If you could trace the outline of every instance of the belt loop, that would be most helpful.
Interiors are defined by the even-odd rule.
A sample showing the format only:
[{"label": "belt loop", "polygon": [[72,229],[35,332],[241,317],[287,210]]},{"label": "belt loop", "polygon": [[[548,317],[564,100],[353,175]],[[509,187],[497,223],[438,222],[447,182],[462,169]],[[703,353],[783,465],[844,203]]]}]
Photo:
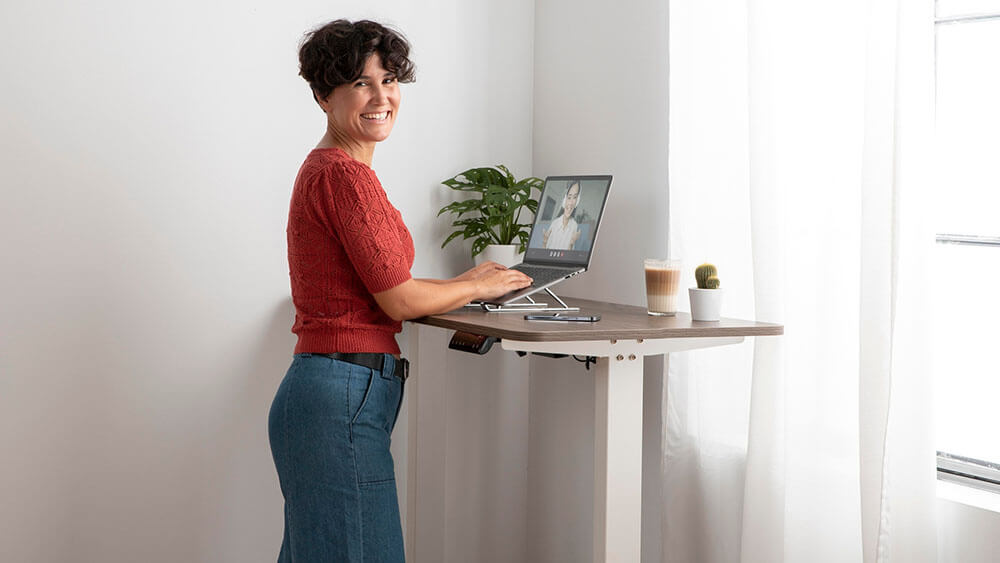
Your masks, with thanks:
[{"label": "belt loop", "polygon": [[380,376],[384,379],[389,380],[392,378],[393,372],[395,367],[393,363],[394,358],[390,354],[382,353],[381,356],[381,361]]}]

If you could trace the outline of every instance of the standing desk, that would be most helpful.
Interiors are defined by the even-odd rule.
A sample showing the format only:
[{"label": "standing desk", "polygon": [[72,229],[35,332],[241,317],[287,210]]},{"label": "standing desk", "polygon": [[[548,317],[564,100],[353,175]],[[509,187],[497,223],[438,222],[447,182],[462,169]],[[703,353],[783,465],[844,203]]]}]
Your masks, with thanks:
[{"label": "standing desk", "polygon": [[[738,343],[748,336],[783,335],[783,325],[724,318],[717,322],[693,322],[685,312],[673,317],[650,317],[644,308],[582,299],[565,298],[568,305],[579,307],[582,313],[602,315],[602,320],[596,323],[525,321],[522,313],[490,313],[470,308],[413,320],[415,324],[502,338],[500,344],[504,350],[598,357],[593,372],[595,391],[594,503],[593,553],[595,562],[636,562],[640,561],[643,364],[643,357]],[[410,334],[411,377],[407,383],[409,397],[417,397],[409,406],[410,429],[407,434],[407,560],[416,563],[439,561],[444,551],[444,526],[421,525],[420,518],[444,520],[444,473],[443,469],[445,422],[443,416],[418,416],[421,409],[433,412],[441,407],[432,398],[443,394],[443,381],[431,358],[423,358],[416,341],[425,326],[415,326]]]}]

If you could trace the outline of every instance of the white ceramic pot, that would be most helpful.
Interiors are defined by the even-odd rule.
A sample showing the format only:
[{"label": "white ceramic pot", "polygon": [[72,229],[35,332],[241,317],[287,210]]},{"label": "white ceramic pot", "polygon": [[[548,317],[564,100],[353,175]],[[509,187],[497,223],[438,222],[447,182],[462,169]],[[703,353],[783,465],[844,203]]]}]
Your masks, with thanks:
[{"label": "white ceramic pot", "polygon": [[521,263],[523,257],[523,253],[518,252],[519,245],[488,245],[480,254],[475,257],[476,266],[487,261],[493,261],[508,267]]},{"label": "white ceramic pot", "polygon": [[718,321],[720,316],[722,297],[722,289],[711,289],[689,288],[689,293],[691,309],[691,316],[693,321]]}]

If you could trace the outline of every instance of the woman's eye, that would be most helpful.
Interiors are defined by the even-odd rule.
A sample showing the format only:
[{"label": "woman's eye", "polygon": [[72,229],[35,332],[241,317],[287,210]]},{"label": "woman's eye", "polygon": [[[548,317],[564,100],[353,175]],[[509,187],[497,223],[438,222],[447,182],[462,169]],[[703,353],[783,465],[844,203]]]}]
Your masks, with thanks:
[{"label": "woman's eye", "polygon": [[368,82],[364,81],[360,81],[356,83],[355,82],[355,87],[363,87],[368,85]]},{"label": "woman's eye", "polygon": [[383,80],[383,84],[390,84],[396,82],[396,77],[391,77]]}]

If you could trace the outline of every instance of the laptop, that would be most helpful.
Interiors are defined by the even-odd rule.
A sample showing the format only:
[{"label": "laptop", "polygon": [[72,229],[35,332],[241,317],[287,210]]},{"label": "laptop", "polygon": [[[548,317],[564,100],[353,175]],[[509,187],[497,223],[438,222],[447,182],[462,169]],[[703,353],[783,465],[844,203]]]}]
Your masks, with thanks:
[{"label": "laptop", "polygon": [[611,175],[584,175],[580,176],[550,176],[546,178],[539,201],[539,205],[523,261],[512,268],[523,272],[533,279],[533,285],[482,303],[493,305],[504,305],[543,290],[586,271],[589,266],[612,180]]}]

